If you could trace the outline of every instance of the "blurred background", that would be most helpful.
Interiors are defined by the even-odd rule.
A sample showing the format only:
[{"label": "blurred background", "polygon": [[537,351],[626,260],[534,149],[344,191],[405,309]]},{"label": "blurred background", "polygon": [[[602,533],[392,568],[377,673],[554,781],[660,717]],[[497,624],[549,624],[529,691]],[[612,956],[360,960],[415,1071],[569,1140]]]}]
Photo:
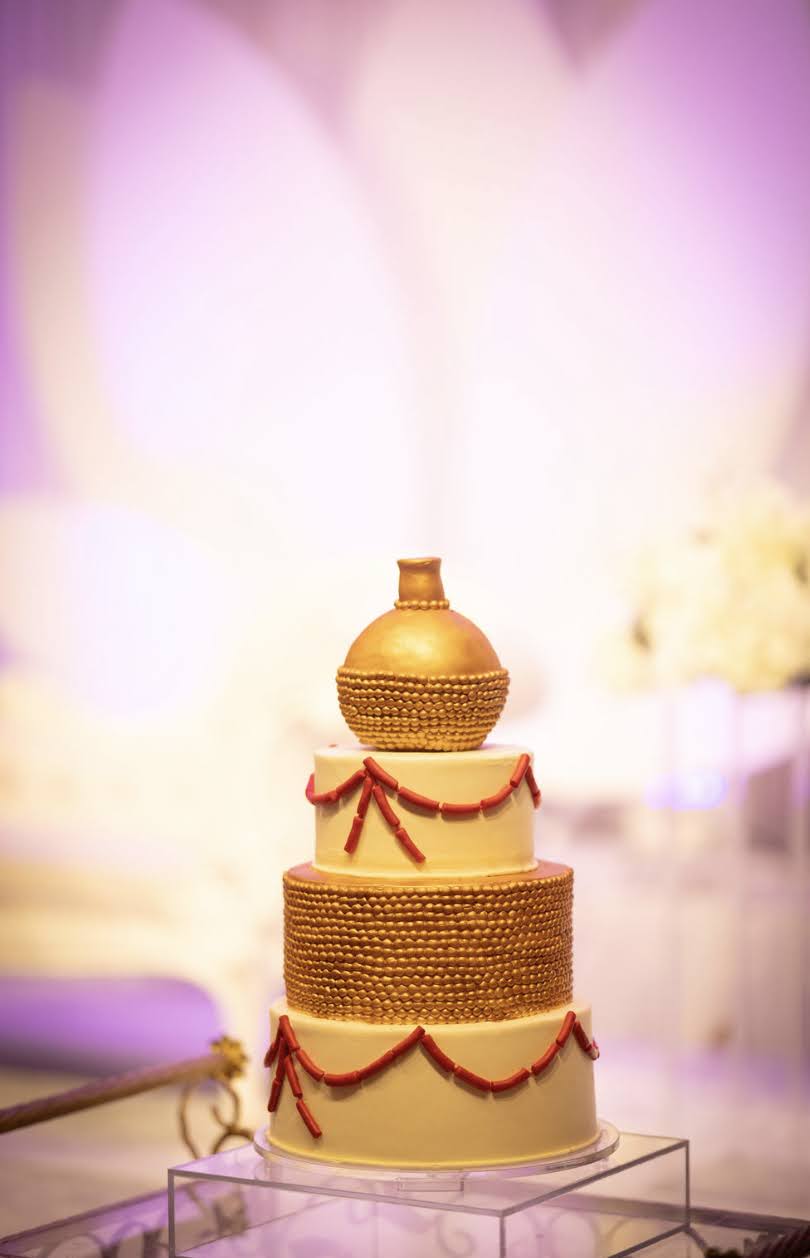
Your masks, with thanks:
[{"label": "blurred background", "polygon": [[[281,985],[280,871],[311,855],[312,815],[302,796],[314,745],[345,739],[333,678],[354,635],[395,599],[398,555],[441,554],[447,596],[486,630],[513,679],[498,739],[531,744],[546,802],[538,820],[538,851],[576,865],[576,985],[595,1004],[600,1112],[621,1127],[692,1137],[697,1201],[793,1214],[809,1209],[807,755],[803,674],[810,674],[807,582],[810,552],[810,4],[800,0],[278,0],[0,0],[0,260],[0,940],[0,1102],[7,1104],[89,1075],[195,1054],[221,1029],[242,1038],[255,1063],[245,1100],[253,1126],[261,1121],[267,1005]],[[165,1096],[3,1138],[8,1229],[162,1183],[166,1164],[184,1160]],[[704,542],[725,537],[706,570]],[[37,1207],[24,1197],[36,1169]]]}]

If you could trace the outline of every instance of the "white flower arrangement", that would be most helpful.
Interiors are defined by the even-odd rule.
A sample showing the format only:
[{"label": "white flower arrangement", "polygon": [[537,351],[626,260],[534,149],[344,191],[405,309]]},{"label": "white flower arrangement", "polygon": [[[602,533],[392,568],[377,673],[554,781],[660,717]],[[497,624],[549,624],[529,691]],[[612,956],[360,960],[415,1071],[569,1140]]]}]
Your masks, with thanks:
[{"label": "white flower arrangement", "polygon": [[739,691],[765,690],[810,680],[810,510],[777,486],[769,484],[725,498],[702,526],[688,534],[647,548],[639,557],[631,589],[632,614],[627,625],[602,647],[602,664],[610,682],[623,687],[681,684],[702,677],[720,678]]}]

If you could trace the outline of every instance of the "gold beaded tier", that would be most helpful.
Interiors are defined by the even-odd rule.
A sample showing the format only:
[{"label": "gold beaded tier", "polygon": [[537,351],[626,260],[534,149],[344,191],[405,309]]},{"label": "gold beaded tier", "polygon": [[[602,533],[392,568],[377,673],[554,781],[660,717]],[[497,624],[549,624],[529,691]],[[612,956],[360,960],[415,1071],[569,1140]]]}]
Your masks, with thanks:
[{"label": "gold beaded tier", "polygon": [[588,1006],[574,999],[572,980],[572,870],[533,857],[532,817],[541,800],[529,749],[481,745],[502,711],[509,677],[482,631],[448,607],[436,558],[400,560],[400,591],[394,609],[371,624],[353,644],[337,677],[341,710],[361,744],[319,750],[305,793],[316,821],[315,862],[290,869],[284,876],[286,996],[271,1008],[269,1140],[281,1150],[330,1162],[428,1168],[522,1164],[584,1148],[598,1136],[592,1066],[597,1055]]},{"label": "gold beaded tier", "polygon": [[380,1023],[431,1022],[451,1023],[509,1020],[557,1007],[572,999],[572,870],[545,862],[526,875],[412,884],[392,883],[325,875],[306,864],[285,874],[285,982],[290,1005],[315,1016]]}]

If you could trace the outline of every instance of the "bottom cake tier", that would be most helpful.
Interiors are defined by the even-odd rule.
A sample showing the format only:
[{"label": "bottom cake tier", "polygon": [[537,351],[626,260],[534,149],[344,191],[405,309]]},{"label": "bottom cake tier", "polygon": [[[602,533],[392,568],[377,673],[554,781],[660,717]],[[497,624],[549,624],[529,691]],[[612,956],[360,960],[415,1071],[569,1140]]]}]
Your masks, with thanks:
[{"label": "bottom cake tier", "polygon": [[271,1045],[265,1062],[272,1067],[269,1142],[284,1152],[330,1161],[404,1168],[449,1168],[517,1164],[581,1149],[598,1138],[592,1063],[599,1051],[591,1038],[590,1007],[574,1002],[530,1016],[499,1022],[409,1025],[376,1024],[319,1018],[289,1008],[283,999],[271,1007]]}]

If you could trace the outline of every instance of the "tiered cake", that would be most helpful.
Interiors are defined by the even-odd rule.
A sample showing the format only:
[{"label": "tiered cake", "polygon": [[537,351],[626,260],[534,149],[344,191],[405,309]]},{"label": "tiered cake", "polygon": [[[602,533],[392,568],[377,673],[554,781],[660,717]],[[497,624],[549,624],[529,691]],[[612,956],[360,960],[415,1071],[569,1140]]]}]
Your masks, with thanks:
[{"label": "tiered cake", "polygon": [[599,1052],[591,1036],[590,1009],[572,997],[572,870],[533,858],[533,811],[541,801],[527,748],[481,744],[503,708],[509,679],[489,642],[470,621],[450,610],[442,588],[438,559],[400,560],[400,596],[393,610],[373,622],[353,644],[337,679],[343,717],[363,744],[318,750],[305,795],[315,810],[315,861],[289,870],[284,878],[286,999],[274,1003],[266,1064],[272,1068],[270,1142],[285,1152],[337,1162],[431,1168],[517,1164],[583,1148],[597,1138],[592,1065]]}]

